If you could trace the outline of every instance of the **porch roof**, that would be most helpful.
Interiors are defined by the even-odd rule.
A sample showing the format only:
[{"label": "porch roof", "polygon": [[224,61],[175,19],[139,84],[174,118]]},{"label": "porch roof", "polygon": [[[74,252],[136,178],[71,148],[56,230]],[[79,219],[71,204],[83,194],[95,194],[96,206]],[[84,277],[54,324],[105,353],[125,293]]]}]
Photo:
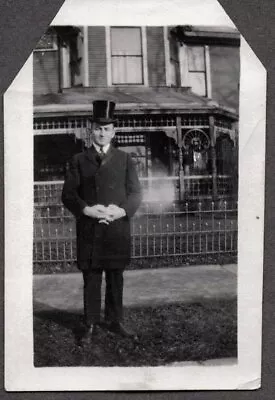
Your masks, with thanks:
[{"label": "porch roof", "polygon": [[62,93],[52,93],[48,94],[34,95],[34,113],[36,117],[55,115],[84,114],[92,115],[92,101],[100,99],[112,100],[116,102],[116,110],[117,114],[132,113],[141,114],[149,112],[152,113],[188,113],[192,112],[197,113],[216,113],[225,115],[234,119],[238,118],[236,111],[233,109],[225,107],[210,99],[192,93],[189,88],[154,87],[155,88],[144,87],[125,87],[93,88],[82,88],[64,89]]}]

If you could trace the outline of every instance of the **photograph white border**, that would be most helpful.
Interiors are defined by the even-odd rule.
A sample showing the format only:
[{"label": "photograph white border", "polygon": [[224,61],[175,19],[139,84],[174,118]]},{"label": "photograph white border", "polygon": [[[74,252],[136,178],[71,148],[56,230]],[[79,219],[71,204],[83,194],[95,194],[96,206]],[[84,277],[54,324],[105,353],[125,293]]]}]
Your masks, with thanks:
[{"label": "photograph white border", "polygon": [[[238,281],[238,364],[226,366],[197,366],[192,363],[182,367],[121,367],[104,368],[104,374],[101,367],[57,367],[37,368],[33,367],[32,262],[33,230],[33,82],[32,55],[27,61],[7,91],[4,97],[5,187],[5,388],[9,391],[156,390],[216,390],[255,389],[260,387],[261,365],[261,337],[263,262],[265,141],[266,85],[266,71],[243,37],[241,43],[239,150]],[[52,23],[54,25],[183,25],[234,25],[216,0],[183,0],[171,1],[143,0],[134,3],[130,0],[66,0]]]}]

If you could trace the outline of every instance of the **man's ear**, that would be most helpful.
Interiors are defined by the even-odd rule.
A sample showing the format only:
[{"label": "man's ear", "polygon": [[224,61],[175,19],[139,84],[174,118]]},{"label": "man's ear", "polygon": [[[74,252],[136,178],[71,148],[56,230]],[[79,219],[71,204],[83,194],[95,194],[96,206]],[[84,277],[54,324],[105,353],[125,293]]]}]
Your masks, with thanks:
[{"label": "man's ear", "polygon": [[113,141],[116,134],[116,131],[114,127],[113,130],[112,141]]}]

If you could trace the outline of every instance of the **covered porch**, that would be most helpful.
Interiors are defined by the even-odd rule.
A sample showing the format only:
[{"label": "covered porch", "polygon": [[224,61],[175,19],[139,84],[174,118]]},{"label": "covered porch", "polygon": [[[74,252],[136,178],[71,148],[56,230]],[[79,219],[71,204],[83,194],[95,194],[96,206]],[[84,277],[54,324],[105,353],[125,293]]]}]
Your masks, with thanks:
[{"label": "covered porch", "polygon": [[234,110],[224,108],[209,99],[195,95],[186,88],[119,88],[89,88],[69,89],[60,94],[41,95],[34,98],[34,199],[37,204],[60,204],[60,195],[67,163],[72,155],[90,145],[90,137],[92,106],[92,101],[101,98],[116,101],[116,135],[114,145],[130,153],[135,162],[143,188],[144,202],[169,202],[208,198],[214,200],[231,197],[237,192],[237,154],[238,142],[237,125],[238,117]]}]

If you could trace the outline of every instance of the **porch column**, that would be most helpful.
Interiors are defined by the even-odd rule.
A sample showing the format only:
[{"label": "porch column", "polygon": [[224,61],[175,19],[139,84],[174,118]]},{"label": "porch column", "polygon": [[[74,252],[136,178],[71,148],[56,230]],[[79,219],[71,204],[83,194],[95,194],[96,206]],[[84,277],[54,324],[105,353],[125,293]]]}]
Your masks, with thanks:
[{"label": "porch column", "polygon": [[209,116],[209,129],[211,145],[211,152],[212,172],[212,183],[213,189],[212,187],[213,194],[212,192],[213,199],[216,199],[218,195],[217,184],[217,173],[216,158],[215,141],[216,143],[215,132],[215,121],[214,116]]},{"label": "porch column", "polygon": [[183,159],[181,145],[182,138],[181,131],[181,117],[179,116],[176,117],[177,136],[177,140],[179,155],[179,199],[181,202],[184,198],[184,176],[183,163]]},{"label": "porch column", "polygon": [[85,26],[83,28],[83,53],[82,51],[83,57],[83,87],[89,87],[89,62],[88,43],[88,28],[89,27]]},{"label": "porch column", "polygon": [[58,93],[62,93],[63,89],[62,74],[62,49],[60,37],[61,36],[57,35],[57,39],[58,53]]},{"label": "porch column", "polygon": [[61,80],[62,88],[70,88],[71,86],[70,66],[70,59],[69,48],[64,46],[62,46],[60,50],[61,58],[61,65],[60,67],[62,71],[61,74]]}]

